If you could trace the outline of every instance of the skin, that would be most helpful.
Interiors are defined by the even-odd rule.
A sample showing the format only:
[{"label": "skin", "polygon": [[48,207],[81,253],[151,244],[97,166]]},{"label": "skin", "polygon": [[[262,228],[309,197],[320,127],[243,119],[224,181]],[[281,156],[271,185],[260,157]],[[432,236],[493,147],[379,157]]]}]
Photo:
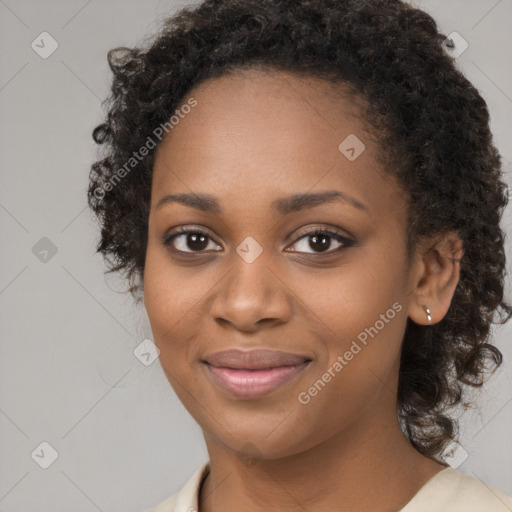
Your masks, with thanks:
[{"label": "skin", "polygon": [[[396,396],[400,353],[407,317],[420,324],[428,323],[423,305],[429,306],[434,324],[445,316],[459,277],[460,240],[452,233],[422,241],[408,260],[406,250],[407,195],[377,160],[381,148],[361,118],[361,102],[322,81],[274,71],[251,70],[206,81],[189,93],[198,103],[163,140],[155,157],[144,283],[144,301],[163,369],[180,400],[202,428],[212,467],[200,491],[199,512],[260,511],[270,503],[276,511],[348,511],[359,510],[394,511],[404,506],[424,484],[445,466],[416,452],[402,433],[397,418]],[[309,356],[313,362],[293,380],[260,399],[244,400],[229,396],[212,383],[201,361],[208,353],[237,347],[275,349]],[[299,402],[298,395],[310,388],[365,329],[373,325],[397,302],[403,307],[306,405]],[[338,190],[365,205],[361,209],[342,199],[282,215],[271,208],[273,200],[295,194]],[[155,207],[166,194],[207,193],[217,197],[222,211],[210,213],[175,202]],[[161,240],[179,227],[200,228],[209,235],[202,247],[183,234],[166,247]],[[365,143],[366,149],[352,162],[343,156],[337,146],[351,133]],[[355,243],[347,246],[331,237],[328,247],[310,242],[316,228],[336,229]],[[235,251],[249,235],[262,247],[262,253],[250,264]]]}]

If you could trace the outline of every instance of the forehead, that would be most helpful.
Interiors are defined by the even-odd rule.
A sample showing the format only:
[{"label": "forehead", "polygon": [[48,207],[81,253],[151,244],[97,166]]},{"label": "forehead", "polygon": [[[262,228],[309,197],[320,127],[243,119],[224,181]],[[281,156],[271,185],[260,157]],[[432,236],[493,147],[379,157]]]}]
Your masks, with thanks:
[{"label": "forehead", "polygon": [[[294,193],[311,190],[317,183],[319,188],[340,187],[357,196],[371,196],[382,190],[382,182],[387,179],[376,160],[380,148],[375,136],[369,132],[362,114],[363,100],[350,92],[345,84],[333,84],[316,78],[302,77],[280,71],[245,70],[240,72],[208,80],[190,91],[182,103],[193,97],[197,103],[164,138],[157,151],[153,173],[153,199],[170,192],[213,192],[235,196],[240,189],[273,196],[277,191]],[[355,147],[356,159],[348,158],[344,151]]]}]

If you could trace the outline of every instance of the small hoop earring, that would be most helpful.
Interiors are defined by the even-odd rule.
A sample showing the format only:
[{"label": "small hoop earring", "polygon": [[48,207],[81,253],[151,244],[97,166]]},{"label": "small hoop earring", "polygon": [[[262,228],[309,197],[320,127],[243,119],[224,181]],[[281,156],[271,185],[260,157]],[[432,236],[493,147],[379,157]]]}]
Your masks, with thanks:
[{"label": "small hoop earring", "polygon": [[423,305],[423,307],[425,311],[427,318],[427,323],[430,324],[432,320],[431,313],[430,309],[425,305]]}]

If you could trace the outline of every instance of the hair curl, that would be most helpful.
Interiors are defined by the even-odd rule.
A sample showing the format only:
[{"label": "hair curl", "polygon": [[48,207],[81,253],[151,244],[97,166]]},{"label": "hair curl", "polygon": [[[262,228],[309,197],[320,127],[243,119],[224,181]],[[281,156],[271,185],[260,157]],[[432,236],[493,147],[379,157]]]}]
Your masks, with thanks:
[{"label": "hair curl", "polygon": [[[504,299],[505,258],[503,233],[498,225],[508,200],[508,190],[502,181],[501,158],[492,140],[487,105],[473,85],[463,76],[441,44],[445,38],[430,15],[399,0],[209,0],[180,10],[162,23],[161,29],[147,46],[114,48],[107,53],[113,78],[106,120],[93,130],[93,140],[107,150],[102,159],[92,164],[87,201],[101,223],[101,237],[97,247],[109,265],[109,272],[125,271],[132,295],[143,288],[143,282],[154,149],[138,162],[136,168],[112,186],[112,179],[157,126],[167,122],[187,93],[202,81],[240,69],[261,66],[353,86],[369,106],[363,113],[370,126],[378,126],[388,172],[397,177],[409,197],[408,240],[410,248],[422,237],[454,230],[462,240],[464,249],[458,285],[446,316],[436,325],[420,326],[408,319],[403,343],[398,390],[398,412],[403,430],[417,450],[428,456],[438,455],[457,434],[458,422],[447,413],[456,404],[468,405],[462,399],[467,386],[481,387],[489,364],[496,369],[502,362],[502,353],[489,342],[491,323],[503,323],[511,316],[512,308]],[[504,315],[500,322],[494,318],[500,310]]]}]

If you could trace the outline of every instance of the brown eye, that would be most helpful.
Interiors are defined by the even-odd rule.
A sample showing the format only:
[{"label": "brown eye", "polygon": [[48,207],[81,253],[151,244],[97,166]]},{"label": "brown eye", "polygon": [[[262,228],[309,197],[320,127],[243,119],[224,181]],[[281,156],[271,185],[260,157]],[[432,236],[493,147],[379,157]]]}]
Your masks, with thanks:
[{"label": "brown eye", "polygon": [[166,238],[163,243],[167,246],[172,245],[173,249],[179,252],[190,253],[205,251],[211,242],[215,246],[210,236],[206,233],[196,229],[196,230],[191,229],[189,230],[179,230],[181,231]]},{"label": "brown eye", "polygon": [[[346,237],[336,232],[325,230],[318,230],[318,229],[309,232],[302,236],[293,244],[299,247],[291,252],[303,252],[307,253],[309,248],[313,254],[334,253],[346,247],[352,246],[354,242]],[[335,245],[334,249],[331,248]]]}]

